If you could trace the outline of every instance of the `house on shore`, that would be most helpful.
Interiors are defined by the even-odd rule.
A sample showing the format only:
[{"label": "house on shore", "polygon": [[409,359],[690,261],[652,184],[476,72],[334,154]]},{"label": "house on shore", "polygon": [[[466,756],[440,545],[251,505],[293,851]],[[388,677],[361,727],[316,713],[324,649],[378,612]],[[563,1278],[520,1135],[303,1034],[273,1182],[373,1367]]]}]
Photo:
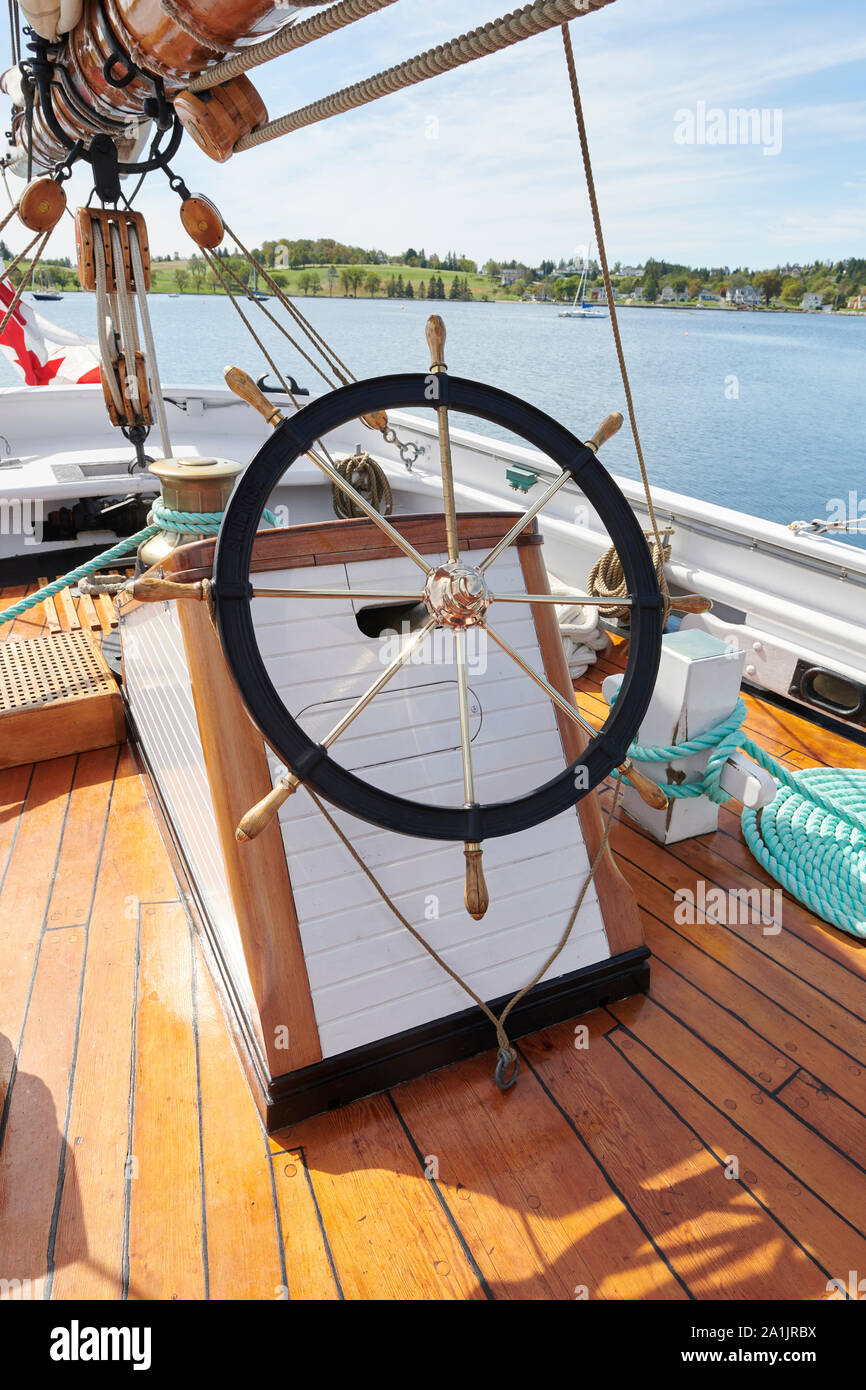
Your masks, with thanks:
[{"label": "house on shore", "polygon": [[854,310],[866,311],[866,294],[860,294],[848,300],[846,308]]},{"label": "house on shore", "polygon": [[800,306],[801,310],[808,311],[821,311],[823,304],[823,293],[819,292],[808,292],[803,295]]}]

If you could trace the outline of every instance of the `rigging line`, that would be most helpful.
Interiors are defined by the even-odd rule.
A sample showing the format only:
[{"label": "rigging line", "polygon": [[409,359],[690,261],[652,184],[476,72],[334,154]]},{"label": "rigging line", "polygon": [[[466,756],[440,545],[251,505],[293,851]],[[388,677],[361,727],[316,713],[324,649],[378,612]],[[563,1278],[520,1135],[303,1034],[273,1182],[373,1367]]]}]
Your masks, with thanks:
[{"label": "rigging line", "polygon": [[331,379],[327,375],[292,336],[288,331],[254,294],[249,294],[247,285],[227,261],[224,267],[235,282],[285,337],[288,341],[300,354],[331,389],[337,389],[337,383]]},{"label": "rigging line", "polygon": [[138,303],[139,315],[146,352],[147,371],[151,395],[157,418],[164,458],[172,458],[172,453],[164,402],[162,395],[158,365],[145,284],[146,278],[137,227],[133,224],[128,231],[130,255],[134,281],[134,292]]},{"label": "rigging line", "polygon": [[[609,270],[593,174],[570,32],[567,23],[562,23],[561,30],[590,204],[613,334],[633,438],[656,548],[657,556],[663,556],[664,548],[654,507],[651,488],[642,449],[630,384],[619,328]],[[662,564],[660,576],[660,586],[666,603],[670,595]]]},{"label": "rigging line", "polygon": [[305,107],[263,124],[241,138],[234,147],[236,152],[254,148],[271,140],[317,122],[348,111],[498,51],[599,8],[610,0],[536,0],[522,8],[350,86],[328,95]]},{"label": "rigging line", "polygon": [[214,87],[242,73],[333,32],[391,5],[396,0],[342,0],[314,16],[284,27],[260,42],[204,71],[189,84],[188,90],[194,93]]},{"label": "rigging line", "polygon": [[40,261],[50,236],[53,229],[49,229],[44,235],[38,233],[23,251],[10,264],[5,273],[8,277],[9,272],[16,267],[29,251],[42,236],[41,244],[35,254],[28,269],[23,275],[20,283],[0,325],[0,337],[1,337]]},{"label": "rigging line", "polygon": [[[279,382],[284,392],[290,399],[296,410],[301,410],[300,403],[289,387],[271,355],[242,310],[225,277],[218,260],[208,248],[202,248],[204,258],[214,271],[222,284],[233,307],[251,336]],[[320,438],[318,444],[331,466],[335,467],[334,461],[324,443]],[[257,303],[249,291],[245,290],[248,298]]]},{"label": "rigging line", "polygon": [[[9,211],[0,219],[0,232],[2,232],[18,210],[20,199],[16,199],[12,204]],[[12,197],[6,178],[6,172],[4,167],[3,175],[7,193],[11,201]]]},{"label": "rigging line", "polygon": [[329,358],[328,365],[341,380],[342,384],[348,384],[349,380],[356,381],[357,377],[342,361],[333,348],[295,305],[291,301],[279,285],[256,259],[230,227],[224,222],[225,231],[235,243],[250,264],[254,266],[279,300],[318,349]]}]

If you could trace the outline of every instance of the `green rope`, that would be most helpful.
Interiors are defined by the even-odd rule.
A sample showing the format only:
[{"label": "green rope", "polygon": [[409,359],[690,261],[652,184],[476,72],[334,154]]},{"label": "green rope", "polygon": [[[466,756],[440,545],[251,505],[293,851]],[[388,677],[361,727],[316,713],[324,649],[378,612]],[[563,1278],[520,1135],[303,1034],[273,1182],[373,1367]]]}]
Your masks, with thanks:
[{"label": "green rope", "polygon": [[718,804],[728,799],[719,782],[725,762],[739,748],[773,776],[779,785],[774,802],[758,810],[743,808],[741,821],[744,837],[752,855],[782,887],[820,917],[854,936],[866,939],[866,769],[811,769],[793,774],[754,741],[741,735],[747,711],[741,697],[731,715],[703,734],[677,745],[650,747],[633,743],[628,754],[636,762],[672,762],[711,749],[704,775],[692,783],[660,783],[670,799],[705,795]]},{"label": "green rope", "polygon": [[[183,535],[215,535],[219,530],[224,512],[188,512],[172,510],[157,497],[150,512],[155,521],[135,534],[55,580],[0,613],[0,626],[21,616],[34,607],[109,563],[127,556],[145,541],[160,531]],[[279,521],[271,511],[265,509],[264,518],[270,527],[276,527]]]}]

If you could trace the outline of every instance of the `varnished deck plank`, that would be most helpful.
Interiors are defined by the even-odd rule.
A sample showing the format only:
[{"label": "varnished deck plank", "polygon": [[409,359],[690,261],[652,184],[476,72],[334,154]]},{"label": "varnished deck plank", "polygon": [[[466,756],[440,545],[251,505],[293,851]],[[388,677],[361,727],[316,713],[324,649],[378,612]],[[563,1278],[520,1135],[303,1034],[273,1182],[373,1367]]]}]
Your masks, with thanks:
[{"label": "varnished deck plank", "polygon": [[130,1299],[201,1299],[208,1290],[203,1235],[203,1196],[197,1046],[193,1005],[192,948],[189,924],[179,903],[142,905],[140,909],[138,996],[132,1138],[128,1169],[128,1267]]},{"label": "varnished deck plank", "polygon": [[[866,1257],[866,1238],[806,1187],[770,1151],[743,1129],[736,1111],[706,1100],[699,1090],[623,1027],[609,1032],[608,1040],[663,1098],[673,1114],[692,1127],[721,1162],[729,1165],[732,1158],[737,1160],[740,1182],[764,1207],[780,1228],[801,1244],[828,1278],[836,1277],[836,1271],[863,1268]],[[764,1297],[773,1297],[774,1284],[770,1277]]]},{"label": "varnished deck plank", "polygon": [[571,1115],[611,1181],[640,1220],[692,1297],[709,1300],[818,1297],[825,1281],[792,1240],[779,1230],[750,1194],[726,1177],[725,1169],[703,1140],[685,1125],[600,1036],[591,1036],[585,1052],[561,1045],[546,1048],[544,1033],[528,1040],[522,1049],[561,1105]]},{"label": "varnished deck plank", "polygon": [[128,747],[123,747],[115,775],[105,837],[100,856],[94,901],[89,917],[87,959],[81,1005],[78,1047],[72,1086],[68,1134],[69,1163],[64,1181],[54,1253],[54,1298],[114,1299],[123,1295],[126,1194],[126,1162],[130,1147],[132,1048],[135,1023],[138,917],[141,902],[168,901],[177,894],[164,850],[157,836],[143,786]]},{"label": "varnished deck plank", "polygon": [[0,1155],[0,1211],[3,1215],[0,1245],[0,1280],[25,1282],[30,1298],[44,1298],[47,1279],[48,1254],[55,1203],[58,1171],[64,1158],[67,1093],[74,1045],[84,950],[84,929],[77,928],[43,935],[14,1081],[2,1129],[3,1145]]},{"label": "varnished deck plank", "polygon": [[800,1180],[858,1231],[866,1230],[866,1186],[858,1169],[820,1137],[802,1124],[773,1096],[759,1088],[708,1043],[650,998],[635,998],[610,1005],[612,1014],[705,1097],[735,1115],[737,1125],[774,1155]]},{"label": "varnished deck plank", "polygon": [[[336,1112],[306,1121],[292,1130],[292,1141],[302,1146],[342,1292],[346,1299],[424,1300],[429,1299],[482,1299],[488,1296],[478,1270],[455,1229],[446,1203],[440,1199],[387,1096],[378,1096]],[[281,1183],[280,1166],[275,1165],[277,1181]]]},{"label": "varnished deck plank", "polygon": [[[493,1086],[489,1055],[394,1090],[393,1099],[431,1169],[435,1163],[440,1187],[495,1298],[574,1299],[580,1290],[586,1298],[685,1299],[687,1294],[634,1213],[611,1187],[589,1146],[583,1143],[567,1114],[556,1108],[530,1070],[521,1075],[521,1095],[499,1093]],[[554,1033],[557,1048],[573,1052],[574,1026],[566,1025]],[[608,1020],[594,1016],[594,1036],[600,1040]],[[552,1046],[544,1033],[538,1046]]]},{"label": "varnished deck plank", "polygon": [[[866,1136],[866,948],[785,899],[779,934],[753,926],[678,923],[673,892],[701,880],[723,887],[776,887],[747,853],[734,809],[722,807],[718,832],[665,850],[619,814],[612,841],[622,869],[638,891],[653,959],[650,996],[616,1003],[588,1018],[589,1048],[576,1048],[573,1022],[523,1040],[519,1085],[503,1097],[492,1083],[493,1052],[265,1140],[200,950],[195,944],[128,747],[0,772],[0,1105],[6,1117],[0,1152],[0,1278],[28,1278],[53,1298],[437,1299],[694,1298],[826,1298],[826,1281],[866,1267],[864,1152]],[[863,749],[749,697],[748,728],[789,765],[864,765]],[[620,665],[621,643],[589,673],[580,698],[595,720],[605,717],[599,679]],[[76,608],[59,600],[55,610],[66,627]],[[38,609],[12,637],[47,621]]]},{"label": "varnished deck plank", "polygon": [[262,1124],[232,1047],[201,950],[196,947],[194,980],[201,1098],[203,1172],[210,1298],[278,1300],[287,1281],[281,1246],[269,1152]]}]

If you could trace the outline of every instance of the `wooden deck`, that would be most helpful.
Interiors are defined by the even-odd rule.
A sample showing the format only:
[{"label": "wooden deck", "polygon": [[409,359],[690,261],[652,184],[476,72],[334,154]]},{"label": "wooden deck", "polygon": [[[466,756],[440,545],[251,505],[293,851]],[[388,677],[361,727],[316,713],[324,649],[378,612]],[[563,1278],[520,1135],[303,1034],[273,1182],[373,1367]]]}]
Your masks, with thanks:
[{"label": "wooden deck", "polygon": [[[640,902],[653,959],[651,992],[587,1016],[588,1047],[575,1047],[575,1024],[566,1023],[520,1042],[520,1082],[504,1096],[492,1085],[493,1052],[267,1139],[251,1100],[129,747],[122,746],[0,772],[0,1282],[0,1297],[131,1299],[575,1299],[824,1299],[828,1280],[866,1269],[866,948],[786,899],[778,935],[753,926],[675,924],[673,892],[701,880],[723,888],[771,885],[744,847],[735,811],[723,808],[719,832],[664,850],[619,816],[612,842]],[[864,765],[863,750],[795,716],[749,700],[749,732],[790,765]],[[603,662],[579,686],[583,709],[600,717]],[[10,633],[25,638],[49,621],[37,611]]]}]

